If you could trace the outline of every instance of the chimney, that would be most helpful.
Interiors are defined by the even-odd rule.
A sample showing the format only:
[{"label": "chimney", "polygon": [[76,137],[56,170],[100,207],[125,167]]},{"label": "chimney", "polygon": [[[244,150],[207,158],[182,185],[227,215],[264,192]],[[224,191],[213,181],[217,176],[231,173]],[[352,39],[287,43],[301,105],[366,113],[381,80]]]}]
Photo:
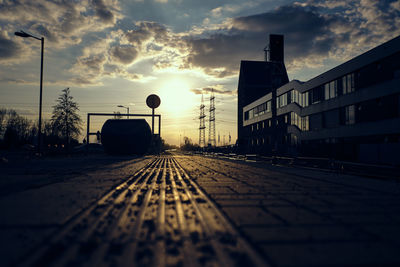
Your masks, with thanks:
[{"label": "chimney", "polygon": [[264,48],[265,54],[265,60],[269,62],[280,62],[284,63],[284,35],[270,34],[269,39],[269,44],[268,46]]}]

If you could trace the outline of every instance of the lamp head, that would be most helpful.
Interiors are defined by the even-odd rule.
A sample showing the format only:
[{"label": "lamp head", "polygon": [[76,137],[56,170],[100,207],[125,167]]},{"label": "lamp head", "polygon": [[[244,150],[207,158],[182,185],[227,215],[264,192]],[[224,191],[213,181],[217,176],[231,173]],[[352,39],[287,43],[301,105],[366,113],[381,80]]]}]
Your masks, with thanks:
[{"label": "lamp head", "polygon": [[33,37],[32,36],[28,34],[23,31],[18,31],[20,32],[15,32],[15,35],[21,37],[25,38],[29,37]]}]

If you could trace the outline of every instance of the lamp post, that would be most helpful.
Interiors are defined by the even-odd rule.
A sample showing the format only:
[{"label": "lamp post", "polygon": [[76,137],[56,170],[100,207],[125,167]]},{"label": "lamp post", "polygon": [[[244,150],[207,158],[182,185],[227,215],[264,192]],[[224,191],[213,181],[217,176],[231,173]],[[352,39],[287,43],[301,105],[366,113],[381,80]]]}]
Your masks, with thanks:
[{"label": "lamp post", "polygon": [[[127,114],[129,115],[129,111],[129,107],[123,106],[124,105],[119,105],[116,107],[125,108],[127,109]],[[129,119],[129,116],[128,116],[127,115],[127,119]]]},{"label": "lamp post", "polygon": [[16,32],[15,31],[15,35],[21,37],[25,38],[29,38],[30,37],[41,41],[41,62],[40,81],[40,88],[39,107],[39,116],[38,135],[38,154],[42,153],[41,152],[41,139],[42,131],[41,133],[42,119],[42,98],[43,78],[43,65],[44,45],[44,37],[39,38],[33,35],[27,33],[21,30],[22,31]]}]

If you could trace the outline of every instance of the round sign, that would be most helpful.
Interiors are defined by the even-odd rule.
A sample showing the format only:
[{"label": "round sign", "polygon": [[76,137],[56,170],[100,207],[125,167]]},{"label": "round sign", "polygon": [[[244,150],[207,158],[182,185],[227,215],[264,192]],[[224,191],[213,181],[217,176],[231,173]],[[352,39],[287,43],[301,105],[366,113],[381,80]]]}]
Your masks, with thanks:
[{"label": "round sign", "polygon": [[159,107],[159,106],[161,102],[160,98],[156,95],[154,94],[152,94],[148,96],[146,100],[146,105],[147,103],[148,107],[155,109],[155,108]]}]

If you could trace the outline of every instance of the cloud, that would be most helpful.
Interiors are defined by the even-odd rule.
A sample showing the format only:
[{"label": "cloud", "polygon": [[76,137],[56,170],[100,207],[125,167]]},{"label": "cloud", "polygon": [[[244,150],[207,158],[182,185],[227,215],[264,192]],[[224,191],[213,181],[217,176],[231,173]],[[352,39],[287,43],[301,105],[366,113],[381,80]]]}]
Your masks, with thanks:
[{"label": "cloud", "polygon": [[103,0],[93,0],[93,4],[97,17],[100,18],[101,21],[107,23],[107,24],[111,24],[115,23],[115,19],[114,15],[110,10],[108,6],[107,7]]},{"label": "cloud", "polygon": [[122,18],[119,8],[119,4],[117,0],[93,0],[71,1],[22,0],[18,1],[3,1],[0,5],[0,20],[10,28],[19,28],[33,33],[43,35],[46,39],[46,43],[48,48],[58,49],[67,47],[68,45],[79,44],[87,33],[94,32],[99,32],[116,24],[117,19]]},{"label": "cloud", "polygon": [[[400,34],[400,20],[399,5],[393,1],[385,1],[385,4],[380,1],[365,0],[343,1],[328,1],[315,0],[302,3],[295,3],[290,5],[282,6],[268,12],[254,15],[229,19],[219,25],[204,25],[203,29],[197,29],[195,34],[186,39],[190,52],[184,61],[187,68],[200,68],[208,75],[218,78],[237,76],[240,60],[263,60],[263,48],[268,44],[268,34],[285,34],[285,61],[289,71],[295,71],[305,67],[314,68],[320,68],[328,58],[340,61],[347,60]],[[222,9],[218,8],[211,12],[215,15],[219,15]]]},{"label": "cloud", "polygon": [[110,53],[112,60],[120,64],[131,64],[136,58],[138,54],[138,51],[132,46],[115,46],[111,48]]},{"label": "cloud", "polygon": [[206,37],[200,38],[194,37],[188,41],[191,51],[185,62],[191,67],[201,67],[209,75],[220,78],[232,76],[237,74],[241,60],[263,60],[263,49],[267,43],[269,33],[281,33],[285,35],[285,49],[287,62],[291,63],[297,58],[305,57],[311,54],[320,55],[328,52],[335,44],[330,34],[329,27],[330,24],[338,20],[334,18],[326,18],[317,13],[298,6],[284,6],[270,12],[251,16],[235,18],[230,21],[230,25],[216,31],[209,32]]},{"label": "cloud", "polygon": [[208,94],[213,92],[214,94],[225,95],[236,95],[237,93],[235,89],[235,91],[225,90],[224,91],[223,86],[219,85],[215,85],[217,86],[211,87],[197,88],[191,89],[189,90],[197,95],[204,94]]},{"label": "cloud", "polygon": [[[255,5],[253,2],[239,5],[229,4],[215,5],[209,12],[210,18],[206,24],[194,27],[189,31],[177,33],[167,26],[153,21],[136,21],[122,29],[113,28],[122,17],[118,1],[114,0],[91,0],[56,2],[40,0],[34,1],[22,0],[0,2],[0,20],[8,23],[3,29],[16,28],[13,24],[46,37],[46,46],[55,49],[71,47],[81,50],[69,70],[80,84],[97,84],[103,77],[120,77],[130,80],[146,79],[150,76],[128,71],[131,67],[144,62],[152,62],[154,72],[188,70],[202,73],[209,80],[218,80],[237,77],[241,60],[264,60],[264,48],[268,42],[268,35],[274,33],[285,35],[285,60],[289,73],[305,67],[312,68],[322,67],[327,59],[344,61],[364,51],[400,34],[400,5],[398,1],[345,0],[326,1],[314,0],[282,6],[270,11],[254,15],[222,19],[227,14],[234,14],[246,6]],[[3,31],[0,35],[0,62],[9,62],[21,60],[22,47],[25,55],[31,50],[25,49],[27,40],[14,41]],[[213,19],[217,20],[220,24],[213,24]],[[221,94],[229,92],[222,89]]]},{"label": "cloud", "polygon": [[1,77],[0,82],[5,82],[10,84],[27,85],[37,85],[37,81],[29,81],[24,79],[8,78],[2,78]]},{"label": "cloud", "polygon": [[32,52],[32,48],[24,42],[23,38],[11,38],[8,33],[9,31],[3,27],[0,26],[0,63],[7,65],[10,65],[26,61],[29,59]]},{"label": "cloud", "polygon": [[134,29],[128,30],[121,36],[121,43],[127,43],[138,46],[142,46],[152,40],[158,43],[165,43],[166,40],[168,40],[169,30],[163,25],[155,22],[145,21],[141,21],[134,24]]},{"label": "cloud", "polygon": [[1,33],[0,31],[0,60],[5,60],[18,56],[18,52],[20,51],[20,45],[14,41],[9,39],[6,33],[7,32],[2,31]]}]

